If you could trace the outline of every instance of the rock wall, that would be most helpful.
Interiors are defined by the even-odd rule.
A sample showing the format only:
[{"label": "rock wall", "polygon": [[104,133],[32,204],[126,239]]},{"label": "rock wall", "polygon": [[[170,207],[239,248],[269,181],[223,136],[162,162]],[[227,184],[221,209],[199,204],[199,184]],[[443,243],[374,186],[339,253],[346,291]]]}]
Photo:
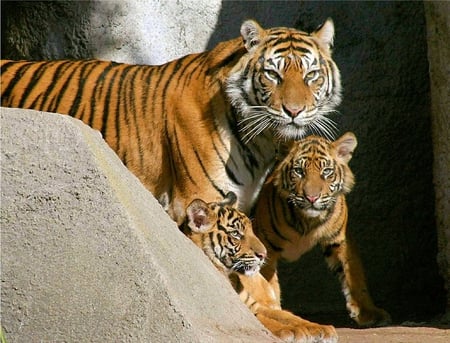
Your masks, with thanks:
[{"label": "rock wall", "polygon": [[433,177],[436,195],[436,214],[439,250],[438,258],[441,274],[445,277],[447,292],[447,314],[450,315],[450,190],[450,76],[450,3],[441,1],[430,1],[425,3],[427,23],[428,45],[428,56],[430,64],[430,79],[432,106],[432,127],[434,159],[433,168]]},{"label": "rock wall", "polygon": [[1,108],[1,262],[1,324],[8,342],[180,342],[276,342],[242,303],[227,281],[212,265],[202,252],[182,234],[152,196],[126,168],[97,132],[78,121],[66,116],[33,111]]},{"label": "rock wall", "polygon": [[217,0],[187,0],[181,1],[110,0],[106,1],[2,1],[2,56],[13,59],[34,59],[90,58],[94,57],[118,62],[156,64],[160,64],[193,52],[199,52],[204,50],[216,23],[221,1]]},{"label": "rock wall", "polygon": [[[445,288],[436,263],[438,248],[437,226],[447,228],[448,182],[448,129],[448,108],[445,96],[446,85],[439,88],[444,95],[437,96],[433,82],[430,94],[429,57],[431,62],[431,79],[448,80],[448,72],[439,75],[438,60],[443,56],[436,44],[448,43],[448,18],[442,13],[448,13],[446,2],[424,2],[268,1],[185,1],[169,2],[132,0],[101,2],[40,2],[34,3],[2,2],[2,45],[2,56],[25,58],[97,57],[137,63],[160,63],[188,53],[210,48],[220,41],[238,35],[241,21],[250,17],[256,19],[264,26],[292,26],[310,30],[329,17],[334,19],[336,30],[334,57],[341,70],[344,89],[344,99],[338,114],[333,116],[339,127],[339,134],[349,130],[354,131],[360,142],[351,163],[358,183],[349,197],[350,217],[350,230],[357,240],[366,269],[370,288],[377,303],[391,312],[395,321],[421,320],[444,311]],[[282,266],[281,275],[285,307],[311,317],[315,314],[332,313],[331,322],[340,316],[347,319],[338,283],[326,269],[319,252],[314,251],[297,263]],[[445,236],[440,228],[441,266],[447,258]],[[41,15],[33,16],[40,21],[35,24],[28,11],[32,5]],[[436,41],[436,32],[443,33]],[[318,284],[323,291],[316,292]],[[432,142],[432,118],[434,130]],[[430,48],[427,53],[427,38]]]}]

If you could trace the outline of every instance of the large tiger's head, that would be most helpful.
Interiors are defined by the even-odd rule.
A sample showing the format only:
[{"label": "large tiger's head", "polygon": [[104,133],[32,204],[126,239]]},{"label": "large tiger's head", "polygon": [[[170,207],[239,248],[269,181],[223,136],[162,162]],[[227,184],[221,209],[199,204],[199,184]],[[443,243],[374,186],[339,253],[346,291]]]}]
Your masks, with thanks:
[{"label": "large tiger's head", "polygon": [[244,141],[250,141],[266,130],[271,130],[273,135],[283,140],[302,139],[307,131],[321,132],[329,137],[334,129],[334,123],[324,115],[334,110],[341,100],[341,87],[339,70],[331,57],[331,47],[333,43],[334,27],[332,20],[328,19],[320,28],[311,33],[283,27],[264,30],[253,20],[245,21],[241,27],[241,33],[247,52],[232,70],[227,81],[227,92],[233,105],[237,108],[240,131]]},{"label": "large tiger's head", "polygon": [[273,174],[273,183],[282,197],[292,204],[308,217],[316,217],[333,208],[338,195],[349,193],[354,184],[354,176],[348,165],[353,152],[357,145],[357,141],[354,133],[348,132],[333,142],[317,136],[310,136],[293,144],[287,156],[279,165]]},{"label": "large tiger's head", "polygon": [[222,203],[215,202],[207,203],[200,199],[193,200],[187,208],[186,213],[187,217],[183,227],[183,230],[199,248],[200,247],[217,268],[227,274],[234,272],[246,275],[252,275],[259,272],[267,254],[266,248],[256,236],[253,231],[250,219],[243,213],[231,206],[236,202],[236,196],[231,191]]}]

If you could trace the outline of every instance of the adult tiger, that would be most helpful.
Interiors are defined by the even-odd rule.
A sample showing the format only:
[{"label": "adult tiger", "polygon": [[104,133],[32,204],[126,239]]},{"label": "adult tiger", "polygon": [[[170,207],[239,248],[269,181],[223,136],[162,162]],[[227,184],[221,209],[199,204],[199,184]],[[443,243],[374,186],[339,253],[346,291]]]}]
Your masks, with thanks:
[{"label": "adult tiger", "polygon": [[332,343],[337,342],[337,334],[334,327],[310,322],[281,309],[274,290],[269,283],[259,272],[267,253],[266,249],[259,239],[255,236],[250,219],[234,207],[235,195],[231,191],[223,201],[207,203],[201,199],[194,199],[188,206],[186,210],[186,219],[182,226],[183,231],[206,255],[216,267],[220,271],[228,278],[241,299],[257,318],[262,323],[275,335],[287,342],[325,342]]},{"label": "adult tiger", "polygon": [[280,162],[262,190],[256,206],[254,224],[254,231],[268,249],[267,263],[260,272],[270,283],[277,294],[278,304],[280,300],[280,290],[277,274],[277,265],[279,260],[295,261],[317,244],[321,246],[328,266],[339,278],[350,315],[359,325],[365,326],[386,324],[390,322],[390,315],[385,311],[375,306],[368,292],[363,267],[355,247],[346,232],[348,213],[345,196],[354,186],[354,176],[348,165],[358,141],[353,133],[348,132],[333,142],[317,136],[310,136],[293,144],[286,158]]},{"label": "adult tiger", "polygon": [[221,43],[210,51],[189,55],[160,66],[128,65],[96,60],[31,62],[23,61],[1,61],[1,106],[28,108],[67,114],[78,118],[99,131],[125,164],[155,196],[178,225],[183,221],[185,209],[192,199],[199,197],[210,201],[221,198],[230,190],[237,194],[240,209],[247,213],[252,207],[265,178],[274,163],[278,138],[287,140],[301,137],[308,128],[327,130],[328,124],[326,114],[340,103],[340,77],[338,69],[330,56],[335,27],[329,19],[315,32],[307,33],[291,28],[262,29],[254,20],[244,21],[241,27],[241,37]]}]

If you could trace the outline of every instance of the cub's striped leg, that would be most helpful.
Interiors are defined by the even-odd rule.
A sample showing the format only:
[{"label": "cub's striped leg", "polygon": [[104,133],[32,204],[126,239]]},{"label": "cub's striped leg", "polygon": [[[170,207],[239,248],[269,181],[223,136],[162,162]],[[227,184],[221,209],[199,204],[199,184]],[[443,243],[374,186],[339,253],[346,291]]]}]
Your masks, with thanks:
[{"label": "cub's striped leg", "polygon": [[338,342],[338,336],[334,327],[330,325],[323,325],[307,321],[284,310],[271,309],[263,306],[256,314],[257,319],[274,334],[285,342],[300,343],[320,342],[323,343],[334,343]]},{"label": "cub's striped leg", "polygon": [[341,283],[342,290],[346,300],[346,305],[352,319],[356,321],[361,326],[382,326],[391,323],[391,316],[384,310],[375,306],[370,296],[367,285],[364,270],[356,247],[352,241],[347,237],[346,239],[337,240],[321,244],[324,256],[329,267],[338,277]]},{"label": "cub's striped leg", "polygon": [[277,270],[278,266],[277,262],[281,257],[275,252],[270,251],[270,256],[267,260],[261,271],[262,276],[267,280],[274,294],[274,300],[281,309],[281,290],[279,282],[278,274]]},{"label": "cub's striped leg", "polygon": [[329,325],[322,325],[305,320],[287,311],[282,310],[274,291],[268,281],[260,274],[250,276],[233,274],[229,276],[231,282],[241,299],[262,324],[274,334],[285,342],[303,343],[312,342],[317,342],[332,343],[337,342],[337,334],[335,328]]}]

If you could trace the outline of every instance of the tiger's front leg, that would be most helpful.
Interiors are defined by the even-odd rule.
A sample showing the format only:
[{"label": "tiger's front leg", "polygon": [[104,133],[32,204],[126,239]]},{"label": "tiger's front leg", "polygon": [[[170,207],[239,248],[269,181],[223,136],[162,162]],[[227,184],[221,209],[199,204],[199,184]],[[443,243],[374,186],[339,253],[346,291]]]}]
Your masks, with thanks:
[{"label": "tiger's front leg", "polygon": [[273,291],[275,296],[275,301],[277,305],[281,308],[281,290],[279,282],[277,270],[278,268],[278,261],[280,258],[279,253],[273,252],[269,247],[268,252],[270,257],[261,269],[261,273],[263,277],[267,280]]},{"label": "tiger's front leg", "polygon": [[352,241],[342,236],[340,240],[338,239],[332,242],[321,244],[326,261],[329,267],[338,277],[341,283],[342,290],[346,300],[346,305],[351,318],[357,322],[359,326],[381,326],[389,324],[391,320],[389,313],[375,305],[369,293],[363,267],[355,245]]},{"label": "tiger's front leg", "polygon": [[287,311],[268,308],[266,307],[260,307],[255,315],[259,321],[275,335],[285,342],[294,343],[311,343],[315,342],[328,343],[338,343],[338,336],[334,327],[330,325],[323,325],[305,320]]},{"label": "tiger's front leg", "polygon": [[231,282],[241,299],[262,324],[274,334],[285,342],[296,343],[307,343],[312,342],[333,343],[337,342],[338,337],[335,328],[330,325],[323,325],[305,320],[295,315],[288,311],[282,310],[279,304],[279,299],[268,281],[260,274],[249,276],[233,274],[229,276]]}]

